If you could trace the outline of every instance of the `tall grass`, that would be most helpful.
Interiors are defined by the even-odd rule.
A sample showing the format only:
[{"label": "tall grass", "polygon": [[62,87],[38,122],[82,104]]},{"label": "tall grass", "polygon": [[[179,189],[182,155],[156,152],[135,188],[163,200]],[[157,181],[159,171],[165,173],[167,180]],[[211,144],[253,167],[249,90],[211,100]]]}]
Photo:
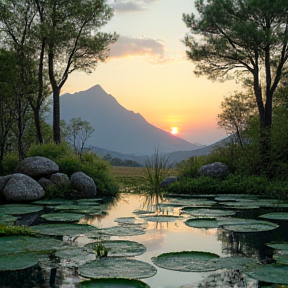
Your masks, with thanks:
[{"label": "tall grass", "polygon": [[147,191],[144,192],[146,197],[146,201],[145,202],[148,207],[150,207],[155,204],[157,211],[157,207],[163,200],[163,193],[160,185],[163,180],[169,175],[172,167],[172,165],[168,163],[169,158],[159,154],[158,148],[151,157],[146,157],[145,162],[146,179],[148,184]]}]

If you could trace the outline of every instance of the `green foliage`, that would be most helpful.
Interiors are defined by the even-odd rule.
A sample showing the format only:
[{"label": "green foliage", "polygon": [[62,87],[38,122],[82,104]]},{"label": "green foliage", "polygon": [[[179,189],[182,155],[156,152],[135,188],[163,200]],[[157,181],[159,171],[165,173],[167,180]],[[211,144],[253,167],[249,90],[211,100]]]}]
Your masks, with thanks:
[{"label": "green foliage", "polygon": [[53,185],[49,187],[45,188],[45,198],[51,199],[60,198],[69,198],[70,190],[71,192],[71,187],[70,183],[66,183],[68,184],[54,185]]},{"label": "green foliage", "polygon": [[5,154],[2,164],[3,164],[3,175],[7,175],[15,173],[16,169],[18,165],[18,155],[15,153],[9,153]]},{"label": "green foliage", "polygon": [[19,235],[23,235],[32,236],[36,234],[36,232],[30,228],[29,227],[21,226],[13,226],[2,224],[0,222],[0,235],[7,236]]},{"label": "green foliage", "polygon": [[172,184],[166,189],[168,192],[180,194],[252,194],[265,196],[282,199],[288,199],[288,181],[285,182],[276,180],[272,181],[268,178],[264,176],[251,176],[229,175],[226,180],[214,179],[210,177],[186,178]]},{"label": "green foliage", "polygon": [[93,251],[94,250],[96,258],[100,258],[100,259],[104,257],[107,257],[108,255],[108,253],[110,249],[104,246],[102,242],[101,241],[94,247]]},{"label": "green foliage", "polygon": [[[65,173],[69,177],[76,172],[82,171],[93,179],[97,187],[97,194],[104,196],[114,196],[118,194],[119,188],[116,182],[113,178],[110,173],[110,165],[104,160],[99,158],[96,154],[89,151],[82,154],[81,158],[76,154],[73,151],[66,143],[62,143],[58,145],[52,143],[48,143],[50,144],[36,145],[31,148],[28,153],[29,156],[42,156],[50,159],[56,162],[59,166],[61,173]],[[69,190],[69,186],[63,186],[59,191],[60,194],[59,197],[68,192]],[[56,191],[52,188],[48,195],[55,195]]]},{"label": "green foliage", "polygon": [[183,177],[181,178],[197,177],[199,168],[209,163],[209,156],[203,155],[205,156],[195,156],[181,162],[178,166],[178,170],[179,176]]},{"label": "green foliage", "polygon": [[171,166],[168,162],[169,159],[167,157],[160,155],[158,149],[156,149],[154,155],[150,157],[146,157],[145,162],[146,173],[146,177],[148,185],[148,191],[145,192],[148,206],[155,203],[156,205],[163,201],[163,194],[160,185],[163,180],[169,175],[171,168],[172,164]]}]

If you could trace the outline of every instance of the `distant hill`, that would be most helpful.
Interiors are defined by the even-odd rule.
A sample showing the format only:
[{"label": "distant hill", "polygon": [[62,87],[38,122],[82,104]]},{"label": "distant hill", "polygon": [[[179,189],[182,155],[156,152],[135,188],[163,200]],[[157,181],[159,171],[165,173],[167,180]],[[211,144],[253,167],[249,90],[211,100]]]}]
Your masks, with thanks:
[{"label": "distant hill", "polygon": [[79,117],[84,120],[89,121],[91,126],[95,129],[91,138],[87,140],[86,146],[91,146],[126,154],[143,156],[153,154],[156,148],[163,153],[168,153],[176,151],[185,151],[197,149],[201,147],[199,144],[194,144],[175,136],[148,123],[140,114],[128,110],[119,104],[113,96],[106,93],[99,84],[87,90],[72,94],[66,93],[60,97],[61,117],[68,123],[70,119]]}]

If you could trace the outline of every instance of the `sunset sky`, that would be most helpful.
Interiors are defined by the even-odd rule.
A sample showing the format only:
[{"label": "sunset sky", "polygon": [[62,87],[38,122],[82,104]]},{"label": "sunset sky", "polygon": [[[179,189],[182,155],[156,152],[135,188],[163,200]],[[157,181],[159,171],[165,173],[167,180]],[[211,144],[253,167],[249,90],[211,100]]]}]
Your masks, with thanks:
[{"label": "sunset sky", "polygon": [[197,78],[193,72],[195,65],[185,55],[186,48],[182,41],[189,30],[182,20],[182,13],[196,12],[193,0],[110,0],[106,2],[114,8],[115,14],[103,31],[119,33],[120,37],[117,43],[112,45],[109,59],[104,63],[100,63],[96,70],[88,75],[75,72],[70,76],[62,91],[72,93],[85,90],[97,84],[101,85],[104,90],[115,97],[119,103],[127,109],[139,113],[150,123],[166,131],[171,131],[171,127],[179,127],[177,136],[194,143],[211,144],[225,137],[227,133],[217,127],[217,116],[220,112],[220,105],[223,97],[240,88],[233,82],[224,83],[213,82],[204,77]]}]

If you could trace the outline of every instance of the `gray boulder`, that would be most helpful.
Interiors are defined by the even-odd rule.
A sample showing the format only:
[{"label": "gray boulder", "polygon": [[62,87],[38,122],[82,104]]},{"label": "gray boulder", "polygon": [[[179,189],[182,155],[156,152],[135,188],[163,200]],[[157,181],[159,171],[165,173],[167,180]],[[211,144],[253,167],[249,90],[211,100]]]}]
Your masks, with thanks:
[{"label": "gray boulder", "polygon": [[74,190],[78,191],[77,199],[78,198],[92,198],[96,196],[97,190],[96,186],[93,179],[84,173],[82,172],[77,172],[73,174],[72,175],[70,180],[71,182],[71,186],[72,190]]},{"label": "gray boulder", "polygon": [[12,174],[6,176],[0,177],[0,193],[2,193],[9,180],[11,179],[12,175]]},{"label": "gray boulder", "polygon": [[38,156],[34,156],[36,157],[29,157],[20,162],[20,163],[17,169],[17,172],[27,175],[34,178],[39,178],[45,176],[46,176],[59,172],[59,167],[56,163],[49,159],[44,157]]},{"label": "gray boulder", "polygon": [[177,181],[177,177],[175,176],[168,176],[170,177],[166,177],[160,184],[160,186],[161,188],[166,187]]},{"label": "gray boulder", "polygon": [[43,177],[39,179],[38,182],[44,190],[47,188],[48,188],[55,185],[51,180]]},{"label": "gray boulder", "polygon": [[208,176],[214,178],[226,178],[224,177],[228,176],[229,172],[227,165],[223,163],[219,162],[215,162],[215,163],[205,165],[201,167],[198,171],[199,174],[204,176]]},{"label": "gray boulder", "polygon": [[6,200],[13,202],[29,201],[36,200],[44,196],[44,191],[43,189],[37,181],[26,175],[18,173],[17,173],[12,175],[12,176],[6,185],[3,191],[3,194]]},{"label": "gray boulder", "polygon": [[68,183],[69,181],[69,179],[67,175],[63,173],[56,173],[51,175],[50,179],[54,184],[59,185],[64,185]]}]

